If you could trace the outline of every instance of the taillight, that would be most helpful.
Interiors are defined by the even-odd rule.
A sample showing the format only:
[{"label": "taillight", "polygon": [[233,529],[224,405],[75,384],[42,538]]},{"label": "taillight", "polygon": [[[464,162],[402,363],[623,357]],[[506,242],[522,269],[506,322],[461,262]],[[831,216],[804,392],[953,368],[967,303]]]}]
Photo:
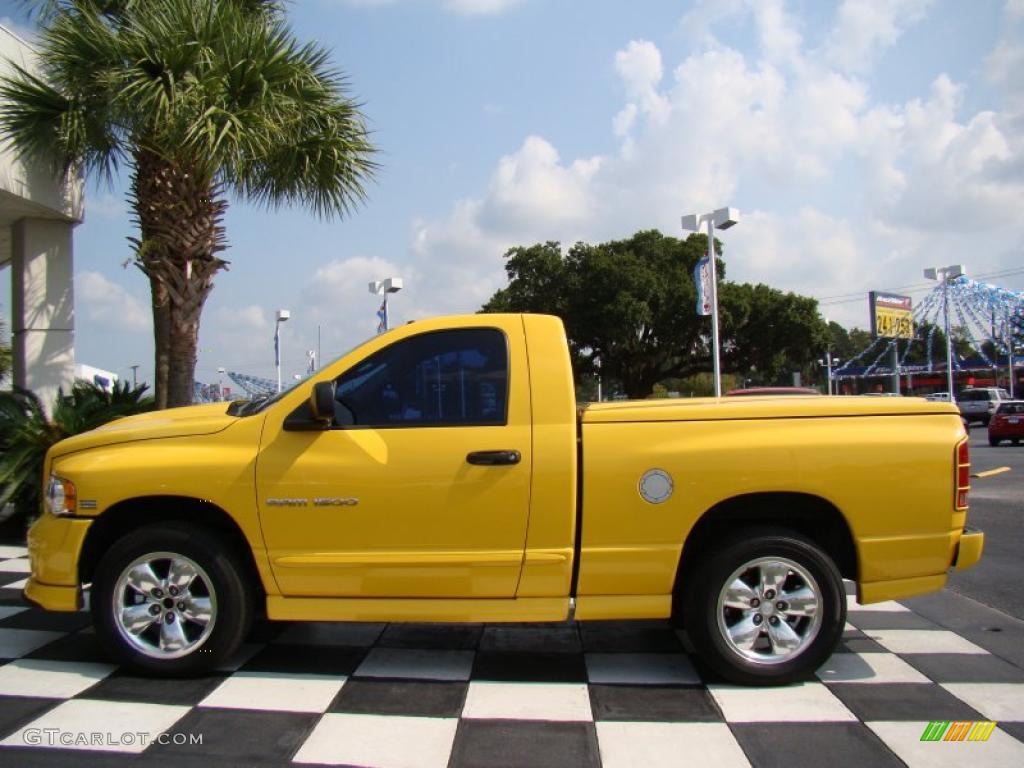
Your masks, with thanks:
[{"label": "taillight", "polygon": [[970,488],[970,469],[969,446],[968,440],[965,438],[957,447],[955,454],[955,509],[965,511],[968,507],[968,495]]}]

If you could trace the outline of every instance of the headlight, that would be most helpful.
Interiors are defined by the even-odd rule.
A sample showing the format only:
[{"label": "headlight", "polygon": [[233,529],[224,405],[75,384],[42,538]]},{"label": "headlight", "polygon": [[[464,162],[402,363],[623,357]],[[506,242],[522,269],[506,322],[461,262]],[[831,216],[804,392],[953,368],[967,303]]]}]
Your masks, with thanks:
[{"label": "headlight", "polygon": [[46,503],[48,510],[55,515],[73,514],[76,510],[77,494],[74,484],[70,481],[51,474],[47,488]]}]

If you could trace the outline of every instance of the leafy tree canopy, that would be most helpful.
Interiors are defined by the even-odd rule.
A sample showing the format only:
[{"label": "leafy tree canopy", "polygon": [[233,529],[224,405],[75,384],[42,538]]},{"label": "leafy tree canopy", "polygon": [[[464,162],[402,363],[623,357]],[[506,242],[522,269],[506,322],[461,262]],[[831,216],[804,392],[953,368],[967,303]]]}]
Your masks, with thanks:
[{"label": "leafy tree canopy", "polygon": [[[557,241],[510,249],[505,256],[509,284],[494,295],[483,308],[483,312],[541,312],[559,315],[566,324],[577,379],[599,366],[604,377],[619,382],[629,398],[650,396],[658,382],[688,377],[711,369],[710,320],[695,313],[696,291],[691,272],[707,249],[707,235],[694,234],[682,240],[650,230],[638,232],[629,239],[596,244],[577,243],[565,253]],[[817,313],[817,301],[760,285],[736,284],[725,281],[725,266],[719,257],[721,341],[723,371],[749,376],[752,370],[759,382],[772,383],[785,377],[788,371],[804,369],[824,348],[827,330]]]}]

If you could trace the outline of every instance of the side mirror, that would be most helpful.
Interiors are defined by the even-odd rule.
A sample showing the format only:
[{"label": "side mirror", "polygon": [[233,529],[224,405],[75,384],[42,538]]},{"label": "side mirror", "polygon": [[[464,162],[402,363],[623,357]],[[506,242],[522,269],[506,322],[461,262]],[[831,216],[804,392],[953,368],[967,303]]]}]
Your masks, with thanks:
[{"label": "side mirror", "polygon": [[288,431],[323,431],[331,429],[335,422],[335,402],[334,398],[335,386],[333,382],[318,382],[314,386],[309,399],[301,403],[283,422],[283,430]]},{"label": "side mirror", "polygon": [[328,425],[333,421],[335,413],[335,386],[334,382],[319,382],[314,385],[309,402],[312,418],[317,421],[324,422]]}]

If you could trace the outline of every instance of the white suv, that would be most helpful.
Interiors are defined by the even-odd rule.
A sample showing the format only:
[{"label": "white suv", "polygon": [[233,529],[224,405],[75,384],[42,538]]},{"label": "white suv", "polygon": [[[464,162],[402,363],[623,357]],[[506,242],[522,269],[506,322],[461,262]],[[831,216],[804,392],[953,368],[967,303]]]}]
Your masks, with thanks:
[{"label": "white suv", "polygon": [[964,390],[958,395],[957,400],[962,417],[968,422],[979,422],[983,425],[987,425],[1000,402],[1011,399],[1007,391],[1001,388],[989,387],[991,388],[969,388]]}]

